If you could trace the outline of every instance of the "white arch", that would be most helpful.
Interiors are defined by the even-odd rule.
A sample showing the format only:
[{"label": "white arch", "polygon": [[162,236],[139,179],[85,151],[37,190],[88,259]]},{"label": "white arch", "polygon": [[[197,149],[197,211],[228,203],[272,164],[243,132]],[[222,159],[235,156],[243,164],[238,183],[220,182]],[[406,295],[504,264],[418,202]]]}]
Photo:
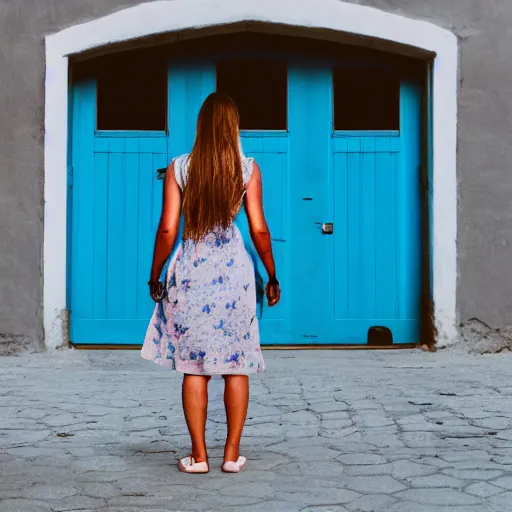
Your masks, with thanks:
[{"label": "white arch", "polygon": [[66,340],[66,205],[68,134],[68,56],[113,43],[169,32],[249,21],[265,22],[305,28],[325,29],[394,42],[436,53],[433,74],[433,137],[434,171],[433,208],[433,258],[435,323],[439,334],[439,345],[447,344],[456,339],[456,291],[457,269],[456,237],[457,219],[456,155],[458,43],[454,34],[432,24],[381,11],[376,9],[333,0],[161,0],[141,4],[86,23],[71,27],[46,37],[45,155],[44,283],[44,322],[46,346],[50,348],[62,345]]}]

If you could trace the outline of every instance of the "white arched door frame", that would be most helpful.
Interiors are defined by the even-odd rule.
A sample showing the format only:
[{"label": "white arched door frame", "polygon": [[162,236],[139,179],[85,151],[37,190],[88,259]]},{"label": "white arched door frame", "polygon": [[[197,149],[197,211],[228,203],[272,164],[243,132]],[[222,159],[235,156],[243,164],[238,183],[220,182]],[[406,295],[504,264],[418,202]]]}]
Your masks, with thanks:
[{"label": "white arched door frame", "polygon": [[457,93],[458,47],[456,36],[448,31],[429,23],[338,0],[161,0],[141,4],[86,23],[76,25],[46,37],[44,185],[44,323],[46,348],[55,348],[67,343],[66,274],[68,134],[68,68],[70,56],[107,45],[165,33],[244,22],[261,22],[305,29],[319,29],[395,43],[435,53],[432,94],[433,104],[433,188],[432,251],[434,318],[439,346],[453,342],[457,337],[456,320],[457,257],[456,246],[457,220],[456,147],[457,133]]}]

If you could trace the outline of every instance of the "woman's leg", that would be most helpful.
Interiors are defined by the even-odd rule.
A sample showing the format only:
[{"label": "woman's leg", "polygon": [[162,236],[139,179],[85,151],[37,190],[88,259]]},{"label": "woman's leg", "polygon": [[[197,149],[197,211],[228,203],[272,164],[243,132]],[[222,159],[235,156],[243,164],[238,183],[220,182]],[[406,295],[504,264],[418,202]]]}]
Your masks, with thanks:
[{"label": "woman's leg", "polygon": [[207,454],[205,436],[208,400],[208,383],[210,376],[184,374],[182,389],[182,398],[185,417],[192,443],[192,455],[196,462],[207,461]]},{"label": "woman's leg", "polygon": [[249,379],[247,375],[224,375],[225,385],[224,398],[227,420],[227,436],[224,454],[224,461],[236,461],[239,456],[239,448],[242,432],[246,418],[249,398]]}]

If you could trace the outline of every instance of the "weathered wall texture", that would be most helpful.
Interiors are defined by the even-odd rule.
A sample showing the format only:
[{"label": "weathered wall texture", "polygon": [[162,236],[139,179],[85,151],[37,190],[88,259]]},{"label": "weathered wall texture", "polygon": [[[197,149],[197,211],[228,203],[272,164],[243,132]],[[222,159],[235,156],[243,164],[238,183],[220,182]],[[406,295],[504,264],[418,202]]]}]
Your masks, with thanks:
[{"label": "weathered wall texture", "polygon": [[[458,232],[459,272],[458,307],[461,321],[476,317],[491,325],[512,324],[512,184],[511,162],[512,158],[512,63],[510,27],[512,20],[512,4],[507,0],[488,0],[484,3],[477,0],[354,0],[359,4],[368,5],[398,14],[432,22],[452,31],[460,38],[461,74],[459,109],[458,166],[459,202]],[[139,3],[138,1],[97,0],[0,0],[0,234],[0,352],[22,347],[36,349],[43,348],[42,305],[43,182],[44,56],[44,36],[75,24],[90,20]]]}]

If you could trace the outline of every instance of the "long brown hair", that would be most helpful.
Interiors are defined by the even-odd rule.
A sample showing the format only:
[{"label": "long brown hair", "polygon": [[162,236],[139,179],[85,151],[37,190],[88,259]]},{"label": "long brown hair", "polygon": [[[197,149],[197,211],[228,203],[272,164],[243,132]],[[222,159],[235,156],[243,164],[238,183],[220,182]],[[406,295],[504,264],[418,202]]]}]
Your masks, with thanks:
[{"label": "long brown hair", "polygon": [[242,164],[239,143],[239,113],[232,99],[223,93],[215,92],[207,97],[200,110],[197,123],[196,137],[190,157],[188,178],[183,197],[183,210],[185,221],[183,238],[197,241],[217,227],[226,228],[232,223],[234,213],[241,200],[243,189]]}]

